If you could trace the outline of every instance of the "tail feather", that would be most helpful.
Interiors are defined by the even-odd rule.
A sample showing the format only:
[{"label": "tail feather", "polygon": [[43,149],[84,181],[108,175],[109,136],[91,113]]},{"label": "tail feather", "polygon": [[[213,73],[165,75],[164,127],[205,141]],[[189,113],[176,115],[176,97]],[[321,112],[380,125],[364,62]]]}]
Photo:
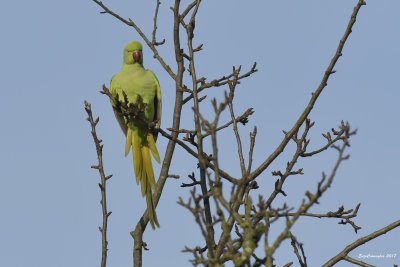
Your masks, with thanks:
[{"label": "tail feather", "polygon": [[156,146],[155,143],[153,135],[150,133],[148,133],[147,136],[147,141],[150,149],[152,153],[155,160],[159,163],[160,163],[160,157]]},{"label": "tail feather", "polygon": [[147,176],[146,170],[142,165],[140,176],[140,180],[141,186],[142,196],[145,196],[148,182],[149,182]]},{"label": "tail feather", "polygon": [[154,188],[155,184],[155,180],[153,170],[149,148],[146,146],[142,146],[143,168],[142,166],[142,168],[146,170],[147,171],[145,171],[147,175],[148,181],[150,184],[150,186]]},{"label": "tail feather", "polygon": [[146,197],[147,206],[147,210],[149,218],[150,223],[153,229],[155,229],[155,226],[160,227],[155,210],[155,206],[153,202],[152,193],[154,187],[155,189],[155,179],[153,169],[151,156],[150,151],[158,162],[160,162],[159,155],[153,138],[151,134],[147,134],[147,141],[142,146],[134,137],[131,130],[129,128],[127,135],[127,139],[130,138],[126,142],[126,150],[129,154],[129,148],[132,147],[132,151],[133,157],[136,180],[138,185],[140,181],[142,195]]},{"label": "tail feather", "polygon": [[139,183],[142,171],[142,156],[141,152],[140,145],[137,141],[134,140],[134,137],[132,137],[133,145],[132,147],[133,153],[134,169],[135,171],[136,181],[138,185]]},{"label": "tail feather", "polygon": [[147,209],[150,223],[154,231],[155,229],[155,224],[159,229],[160,227],[157,216],[155,211],[155,207],[153,201],[152,195],[152,191],[150,185],[148,184],[146,192],[146,200],[148,208]]},{"label": "tail feather", "polygon": [[132,132],[130,128],[128,128],[126,140],[125,152],[125,156],[127,156],[129,153],[130,149],[132,145]]}]

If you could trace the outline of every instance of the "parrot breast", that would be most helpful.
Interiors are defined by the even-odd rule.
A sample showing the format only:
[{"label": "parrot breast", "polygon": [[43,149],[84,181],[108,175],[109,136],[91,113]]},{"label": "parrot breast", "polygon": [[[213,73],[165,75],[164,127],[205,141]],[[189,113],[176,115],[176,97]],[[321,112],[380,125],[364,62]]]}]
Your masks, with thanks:
[{"label": "parrot breast", "polygon": [[122,90],[126,93],[128,98],[129,102],[136,103],[138,94],[140,95],[143,102],[147,104],[145,109],[144,116],[147,120],[152,121],[154,120],[154,110],[155,112],[154,103],[154,99],[156,96],[156,84],[153,77],[147,72],[144,68],[137,64],[133,65],[125,65],[119,73],[113,78],[113,82],[115,86],[115,90],[119,95],[120,100],[123,100]]}]

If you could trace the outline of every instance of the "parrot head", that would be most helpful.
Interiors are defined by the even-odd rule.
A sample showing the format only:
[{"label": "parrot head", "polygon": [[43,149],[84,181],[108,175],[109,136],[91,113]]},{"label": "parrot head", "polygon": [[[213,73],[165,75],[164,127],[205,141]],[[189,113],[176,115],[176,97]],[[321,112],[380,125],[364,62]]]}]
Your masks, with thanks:
[{"label": "parrot head", "polygon": [[143,62],[142,45],[141,43],[136,41],[131,41],[133,42],[129,42],[124,49],[124,63],[127,64],[133,64],[137,63],[142,64]]}]

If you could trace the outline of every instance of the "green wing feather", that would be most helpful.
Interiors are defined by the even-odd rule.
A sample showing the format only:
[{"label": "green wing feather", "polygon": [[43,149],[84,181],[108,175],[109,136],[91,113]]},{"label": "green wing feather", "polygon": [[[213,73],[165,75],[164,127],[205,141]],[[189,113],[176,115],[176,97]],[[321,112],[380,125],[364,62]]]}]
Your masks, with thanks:
[{"label": "green wing feather", "polygon": [[[155,115],[153,120],[157,120],[158,122],[156,126],[157,127],[159,128],[161,124],[162,110],[162,103],[161,90],[158,79],[157,78],[154,73],[150,70],[146,70],[150,73],[156,84],[156,95],[154,99]],[[157,133],[153,133],[154,141],[158,140],[157,139],[158,131]]]}]

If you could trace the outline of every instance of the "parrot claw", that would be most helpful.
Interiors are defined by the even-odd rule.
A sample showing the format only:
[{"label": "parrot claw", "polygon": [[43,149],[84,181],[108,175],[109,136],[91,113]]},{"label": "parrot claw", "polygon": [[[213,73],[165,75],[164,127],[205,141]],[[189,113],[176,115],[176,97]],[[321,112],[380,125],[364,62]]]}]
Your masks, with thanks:
[{"label": "parrot claw", "polygon": [[158,120],[154,120],[153,122],[149,123],[149,129],[154,133],[158,133],[160,129],[160,121]]}]

